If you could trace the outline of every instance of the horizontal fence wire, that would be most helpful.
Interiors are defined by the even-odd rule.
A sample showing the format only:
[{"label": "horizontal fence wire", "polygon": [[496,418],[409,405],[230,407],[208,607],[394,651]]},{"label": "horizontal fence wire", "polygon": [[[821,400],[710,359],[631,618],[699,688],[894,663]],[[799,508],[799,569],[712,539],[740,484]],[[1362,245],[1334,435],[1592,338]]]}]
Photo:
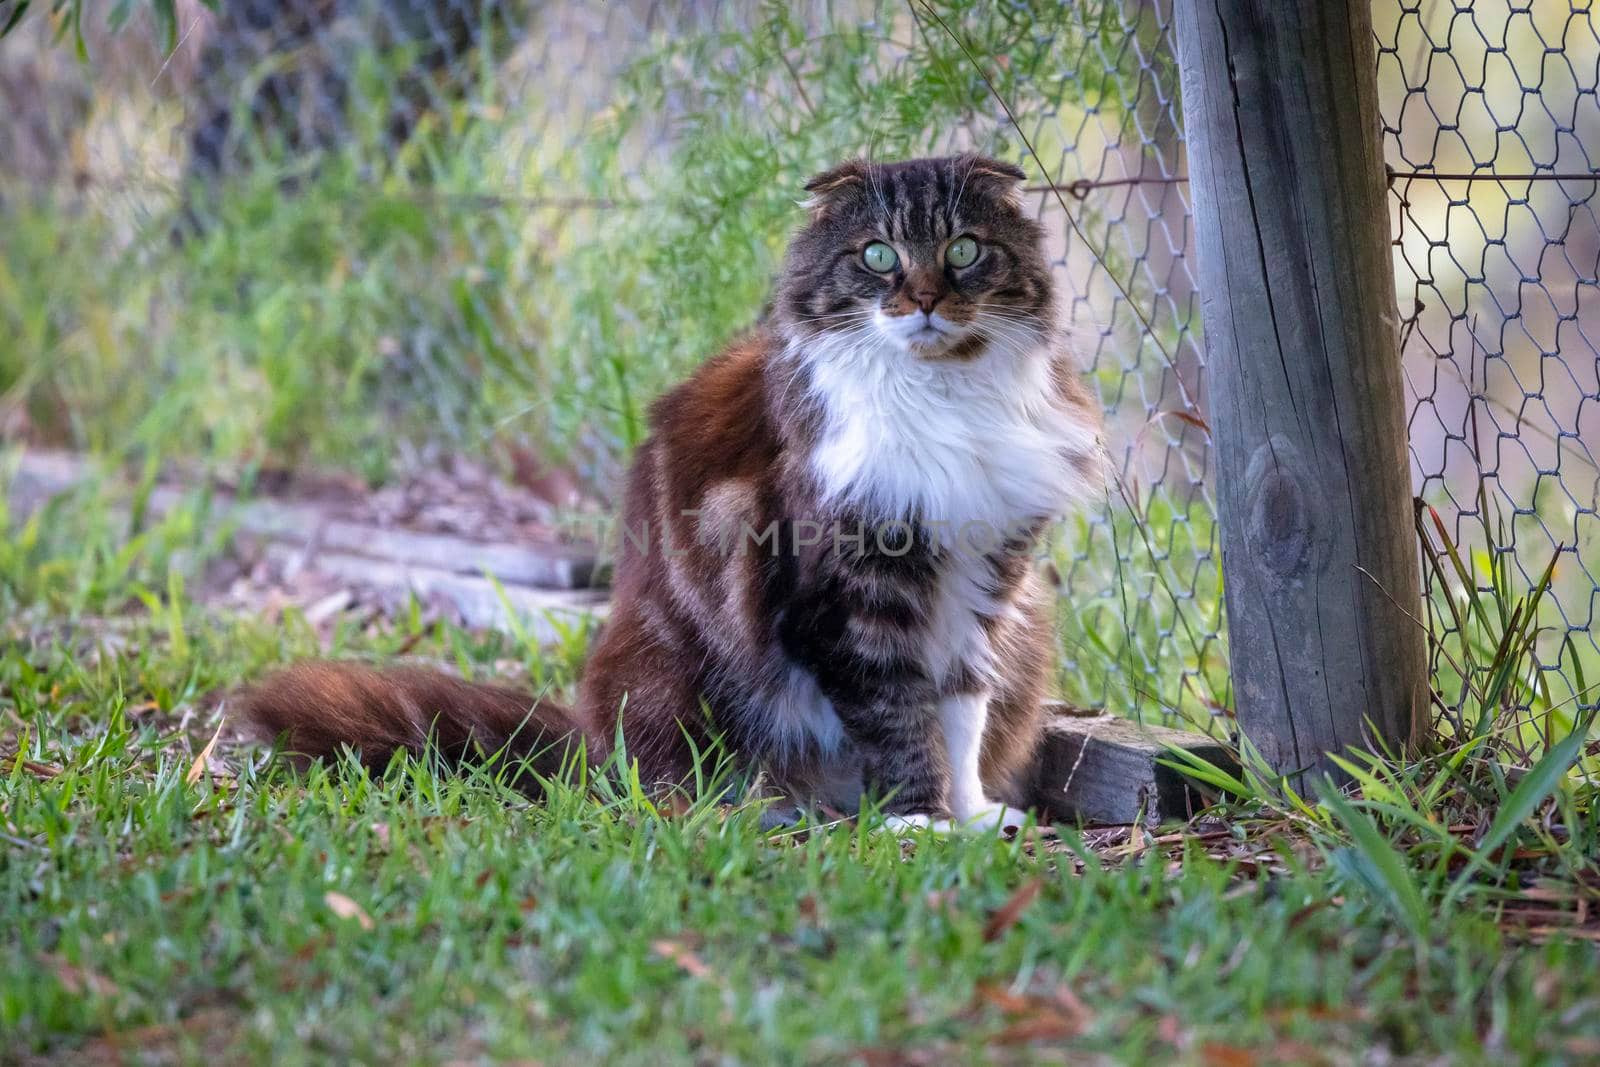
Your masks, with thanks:
[{"label": "horizontal fence wire", "polygon": [[[1044,223],[1073,341],[1104,405],[1117,478],[1102,507],[1062,528],[1051,565],[1061,592],[1061,690],[1076,703],[1229,730],[1227,654],[1172,13],[1168,0],[733,3],[649,0],[233,0],[214,13],[193,0],[177,2],[178,48],[168,56],[141,13],[117,34],[87,22],[87,65],[39,18],[0,43],[0,228],[0,309],[20,343],[0,358],[0,414],[36,439],[93,447],[111,440],[201,450],[251,462],[372,467],[461,452],[561,466],[599,497],[614,492],[651,396],[760,315],[806,175],[840,158],[980,148],[1024,164],[1026,201]],[[1587,4],[1377,0],[1374,19],[1416,488],[1488,581],[1496,557],[1525,593],[1560,549],[1549,608],[1561,619],[1539,638],[1538,678],[1583,705],[1582,677],[1600,678],[1592,624],[1600,577],[1594,529],[1600,398],[1592,305],[1600,240],[1593,211],[1599,51]]]}]

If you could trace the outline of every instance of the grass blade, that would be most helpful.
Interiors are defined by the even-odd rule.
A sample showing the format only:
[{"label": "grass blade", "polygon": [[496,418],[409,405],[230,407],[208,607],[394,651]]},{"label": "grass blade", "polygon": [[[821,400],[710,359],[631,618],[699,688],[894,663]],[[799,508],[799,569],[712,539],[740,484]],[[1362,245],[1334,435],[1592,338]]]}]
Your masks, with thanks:
[{"label": "grass blade", "polygon": [[1323,802],[1344,826],[1352,839],[1354,852],[1363,862],[1362,879],[1412,933],[1419,938],[1426,935],[1432,915],[1404,858],[1385,838],[1374,821],[1356,808],[1330,784],[1324,790]]},{"label": "grass blade", "polygon": [[1172,768],[1199,782],[1225,793],[1230,793],[1241,799],[1265,800],[1241,780],[1241,779],[1193,752],[1180,746],[1164,741],[1163,746],[1173,758],[1156,760],[1160,764]]},{"label": "grass blade", "polygon": [[1474,875],[1489,859],[1561,784],[1570,768],[1582,753],[1584,743],[1593,720],[1592,715],[1545,753],[1522,779],[1500,807],[1481,843],[1446,895],[1444,906],[1450,907],[1469,886]]}]

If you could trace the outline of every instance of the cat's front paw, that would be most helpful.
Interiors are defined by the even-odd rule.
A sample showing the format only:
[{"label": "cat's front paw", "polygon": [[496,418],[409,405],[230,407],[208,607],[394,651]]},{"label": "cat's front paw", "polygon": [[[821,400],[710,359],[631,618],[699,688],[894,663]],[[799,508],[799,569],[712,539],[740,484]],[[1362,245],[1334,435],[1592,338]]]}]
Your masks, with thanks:
[{"label": "cat's front paw", "polygon": [[1027,813],[996,802],[987,802],[962,815],[961,826],[982,830],[1019,830],[1025,825]]},{"label": "cat's front paw", "polygon": [[902,836],[924,832],[939,833],[949,833],[958,828],[958,824],[949,819],[925,814],[915,813],[911,814],[890,814],[885,816],[882,824],[884,829],[891,833]]},{"label": "cat's front paw", "polygon": [[985,802],[954,819],[918,813],[906,814],[889,814],[884,817],[883,828],[889,832],[901,835],[928,832],[944,834],[963,831],[1004,831],[1019,830],[1025,825],[1027,813],[996,802]]}]

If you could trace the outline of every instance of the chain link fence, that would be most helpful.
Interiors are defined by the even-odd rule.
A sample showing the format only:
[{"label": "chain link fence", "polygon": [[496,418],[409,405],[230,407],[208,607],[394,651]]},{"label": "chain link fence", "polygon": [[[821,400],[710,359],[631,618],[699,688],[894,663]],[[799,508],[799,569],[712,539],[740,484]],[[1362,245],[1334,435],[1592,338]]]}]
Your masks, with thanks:
[{"label": "chain link fence", "polygon": [[[1165,0],[911,4],[874,0],[774,4],[644,0],[235,0],[216,14],[179,0],[179,47],[167,58],[138,18],[114,36],[88,25],[88,65],[51,40],[44,19],[0,43],[0,227],[0,323],[16,340],[0,358],[0,411],[9,432],[84,447],[176,447],[258,464],[338,463],[382,477],[391,462],[452,450],[560,465],[602,497],[614,486],[652,394],[759,314],[806,174],[835,159],[975,147],[1025,162],[1084,362],[1104,401],[1119,476],[1103,510],[1064,529],[1055,561],[1062,594],[1062,690],[1080,703],[1213,725],[1230,705],[1200,343],[1170,4]],[[1599,46],[1587,4],[1377,0],[1374,19],[1393,218],[1416,485],[1466,551],[1503,559],[1524,590],[1562,548],[1550,596],[1562,622],[1540,642],[1539,676],[1580,704],[1600,662],[1592,627],[1600,580],[1595,522],[1600,360],[1590,317],[1600,253],[1589,146],[1600,145]]]}]

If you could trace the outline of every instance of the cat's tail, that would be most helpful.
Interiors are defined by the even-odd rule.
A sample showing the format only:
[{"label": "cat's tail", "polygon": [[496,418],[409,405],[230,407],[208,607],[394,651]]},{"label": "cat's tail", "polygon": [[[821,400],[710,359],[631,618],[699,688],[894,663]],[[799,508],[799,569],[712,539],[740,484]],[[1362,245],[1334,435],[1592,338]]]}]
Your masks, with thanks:
[{"label": "cat's tail", "polygon": [[302,761],[337,755],[344,746],[356,751],[369,768],[383,768],[398,749],[421,755],[430,746],[451,762],[471,762],[499,752],[505,760],[521,761],[541,776],[559,774],[582,735],[568,709],[512,687],[464,681],[438,671],[409,667],[373,668],[355,663],[308,661],[286,667],[234,697],[233,718],[266,742],[282,737],[285,752]]}]

